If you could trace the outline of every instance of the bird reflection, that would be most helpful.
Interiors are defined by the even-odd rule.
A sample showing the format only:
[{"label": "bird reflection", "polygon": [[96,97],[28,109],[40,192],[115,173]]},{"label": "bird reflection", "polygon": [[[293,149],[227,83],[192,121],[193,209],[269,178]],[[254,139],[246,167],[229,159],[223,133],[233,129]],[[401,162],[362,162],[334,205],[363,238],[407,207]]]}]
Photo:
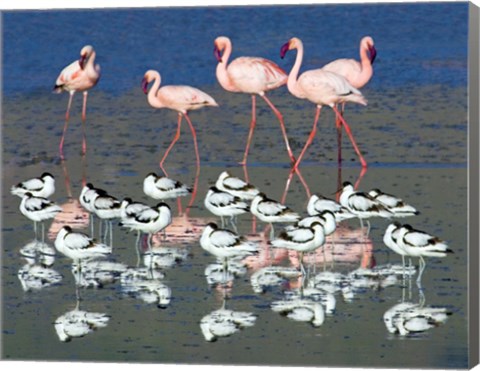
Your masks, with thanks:
[{"label": "bird reflection", "polygon": [[55,260],[55,252],[54,248],[46,243],[37,240],[33,240],[21,247],[19,251],[21,256],[28,262],[20,268],[17,275],[24,291],[35,291],[60,284],[63,278],[62,275],[52,268]]},{"label": "bird reflection", "polygon": [[125,293],[141,300],[148,304],[152,304],[156,303],[158,308],[165,309],[170,304],[171,298],[171,289],[160,280],[164,278],[164,275],[162,272],[145,267],[140,268],[131,268],[121,274],[121,281],[122,291]]},{"label": "bird reflection", "polygon": [[88,260],[81,262],[81,270],[79,263],[72,263],[72,273],[75,279],[77,287],[90,287],[101,288],[108,284],[110,284],[120,279],[121,274],[127,270],[127,266],[122,263],[103,260]]},{"label": "bird reflection", "polygon": [[55,320],[54,325],[57,335],[60,341],[65,342],[71,341],[74,338],[82,337],[99,329],[107,326],[110,319],[109,315],[105,313],[93,312],[88,312],[80,309],[80,300],[77,298],[76,308],[62,315]]},{"label": "bird reflection", "polygon": [[217,340],[221,337],[228,337],[242,330],[247,327],[251,327],[255,325],[257,317],[256,315],[250,312],[243,312],[226,309],[226,299],[224,298],[221,308],[213,311],[202,318],[200,322],[200,327],[206,341],[212,342]]},{"label": "bird reflection", "polygon": [[218,286],[226,288],[231,288],[233,284],[234,279],[243,276],[247,273],[247,268],[242,259],[230,258],[227,266],[224,265],[223,259],[217,259],[217,262],[209,264],[205,269],[204,273],[208,284],[213,287],[218,285]]},{"label": "bird reflection", "polygon": [[27,264],[19,269],[18,273],[18,277],[24,291],[34,291],[57,285],[61,283],[62,279],[62,275],[53,269],[45,266],[41,264]]},{"label": "bird reflection", "polygon": [[143,263],[146,267],[159,268],[170,268],[175,266],[179,264],[188,258],[189,254],[189,250],[185,248],[171,247],[167,247],[156,247],[151,249],[151,251],[147,252],[143,255]]},{"label": "bird reflection", "polygon": [[[307,269],[313,269],[314,273],[319,265],[325,270],[327,269],[327,263],[332,269],[337,263],[344,264],[358,264],[362,267],[367,267],[371,265],[374,260],[373,253],[373,243],[371,239],[367,237],[361,228],[353,229],[347,226],[342,225],[338,225],[334,233],[326,237],[326,242],[322,247],[308,254],[305,254],[303,261],[307,265]],[[293,266],[300,267],[300,258],[298,252],[289,250],[288,257]]]},{"label": "bird reflection", "polygon": [[[444,324],[452,313],[448,311],[445,307],[426,306],[422,287],[417,283],[419,294],[419,302],[415,303],[411,301],[403,301],[393,306],[386,311],[383,316],[383,320],[388,331],[392,334],[397,334],[401,336],[413,336],[417,334],[423,333],[431,329]],[[405,287],[401,288],[404,292]]]},{"label": "bird reflection", "polygon": [[255,293],[261,293],[265,292],[267,288],[274,286],[278,286],[283,284],[287,282],[292,279],[298,279],[301,275],[299,271],[295,268],[291,267],[277,266],[268,266],[259,269],[251,275],[250,281],[252,288]]},{"label": "bird reflection", "polygon": [[[58,232],[64,225],[69,225],[76,230],[87,228],[90,222],[89,214],[81,205],[78,199],[73,197],[71,187],[71,183],[66,160],[62,160],[61,163],[64,175],[65,186],[67,194],[67,201],[61,205],[62,211],[55,216],[48,232],[48,239],[54,240]],[[86,159],[84,154],[82,157],[82,184],[85,183],[86,175],[85,171],[86,165]]]},{"label": "bird reflection", "polygon": [[289,298],[289,299],[274,301],[271,305],[271,309],[275,312],[277,312],[295,321],[304,322],[310,322],[312,326],[317,327],[321,326],[324,322],[325,318],[325,311],[321,303],[310,299],[298,297]]}]

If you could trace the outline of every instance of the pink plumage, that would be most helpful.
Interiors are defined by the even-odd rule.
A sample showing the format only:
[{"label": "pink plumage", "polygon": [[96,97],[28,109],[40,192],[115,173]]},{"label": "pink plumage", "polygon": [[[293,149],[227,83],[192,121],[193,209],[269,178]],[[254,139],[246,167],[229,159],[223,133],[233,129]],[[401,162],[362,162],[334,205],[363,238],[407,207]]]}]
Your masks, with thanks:
[{"label": "pink plumage", "polygon": [[373,75],[373,65],[376,55],[376,51],[373,39],[369,36],[365,36],[360,43],[360,62],[354,59],[348,59],[344,58],[335,60],[325,65],[322,69],[328,71],[333,72],[346,78],[347,81],[355,88],[360,89],[368,83]]},{"label": "pink plumage", "polygon": [[[193,134],[197,165],[198,167],[200,162],[195,130],[188,116],[188,111],[198,109],[207,106],[219,106],[211,96],[196,88],[184,85],[172,85],[160,87],[161,79],[159,72],[152,70],[148,70],[145,74],[142,83],[142,87],[145,94],[148,94],[148,103],[155,108],[168,108],[178,112],[178,117],[177,132],[174,138],[160,162],[160,166],[166,174],[163,164],[171,149],[179,138],[180,134],[180,127],[183,115],[187,121]],[[148,84],[153,82],[153,86],[148,91]]]},{"label": "pink plumage", "polygon": [[218,62],[216,73],[217,78],[221,86],[227,91],[245,93],[252,95],[252,116],[247,143],[241,164],[246,164],[250,145],[256,123],[256,110],[255,94],[260,95],[270,107],[279,121],[289,156],[292,162],[295,162],[288,140],[282,114],[265,95],[267,91],[275,89],[285,85],[287,78],[286,72],[273,62],[264,58],[254,57],[240,57],[227,64],[232,51],[232,45],[230,39],[224,36],[216,37],[214,51]]},{"label": "pink plumage", "polygon": [[57,78],[54,88],[54,92],[59,93],[66,91],[70,94],[66,112],[63,133],[59,147],[61,158],[64,159],[63,146],[68,123],[73,96],[77,90],[83,92],[82,122],[83,128],[83,137],[82,150],[84,155],[86,151],[85,124],[86,116],[86,110],[88,90],[96,85],[100,77],[100,66],[95,63],[96,52],[92,46],[86,45],[80,50],[80,59],[73,62],[63,69]]},{"label": "pink plumage", "polygon": [[299,38],[293,38],[281,47],[281,58],[285,56],[286,52],[293,49],[297,49],[297,56],[294,64],[288,77],[287,86],[291,94],[300,99],[306,99],[317,105],[317,109],[312,130],[306,143],[293,168],[297,168],[306,150],[313,140],[316,130],[321,108],[324,105],[330,106],[335,112],[337,116],[342,122],[359,157],[363,167],[366,167],[366,163],[355,142],[348,125],[338,111],[336,107],[338,103],[352,102],[363,105],[367,105],[367,102],[360,91],[352,86],[345,78],[335,73],[319,69],[307,71],[298,76],[303,57],[303,44]]}]

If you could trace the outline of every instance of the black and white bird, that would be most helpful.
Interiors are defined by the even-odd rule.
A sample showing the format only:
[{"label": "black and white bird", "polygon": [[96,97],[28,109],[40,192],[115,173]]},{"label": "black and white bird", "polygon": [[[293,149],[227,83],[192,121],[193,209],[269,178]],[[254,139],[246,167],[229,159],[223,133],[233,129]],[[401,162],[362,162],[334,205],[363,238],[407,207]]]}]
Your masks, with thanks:
[{"label": "black and white bird", "polygon": [[324,227],[325,236],[328,236],[334,233],[336,229],[336,218],[334,213],[328,210],[325,210],[320,213],[316,215],[303,218],[299,220],[296,224],[296,226],[301,227],[310,227],[316,222],[320,223]]},{"label": "black and white bird", "polygon": [[108,194],[105,190],[98,188],[94,187],[92,183],[87,183],[82,189],[81,193],[79,197],[79,201],[83,208],[87,211],[91,213],[94,213],[94,209],[91,201],[100,195]]},{"label": "black and white bird", "polygon": [[[381,203],[368,194],[360,191],[355,191],[353,185],[349,182],[344,182],[343,185],[339,200],[341,205],[345,207],[359,219],[363,229],[363,219],[367,219],[373,217],[379,217],[388,218],[393,217],[393,213],[391,212]],[[370,222],[367,220],[368,225],[367,234],[368,235],[370,228]]]},{"label": "black and white bird", "polygon": [[414,229],[411,225],[406,224],[401,226],[398,235],[397,242],[398,246],[404,250],[409,257],[419,257],[419,273],[417,278],[417,282],[420,282],[422,274],[425,268],[426,264],[424,257],[446,257],[448,253],[454,252],[448,247],[447,243],[439,238],[422,231]]},{"label": "black and white bird", "polygon": [[81,205],[84,209],[90,213],[90,217],[91,235],[94,236],[94,214],[95,216],[94,209],[92,203],[93,200],[100,195],[105,195],[108,193],[104,190],[99,188],[94,187],[92,183],[87,183],[82,189],[79,197],[79,201]]},{"label": "black and white bird", "polygon": [[45,171],[40,177],[34,178],[21,182],[16,185],[11,187],[11,193],[16,196],[23,197],[27,192],[31,194],[36,197],[42,197],[47,198],[51,196],[55,191],[55,179],[53,175]]},{"label": "black and white bird", "polygon": [[275,248],[284,248],[297,251],[300,253],[300,260],[302,273],[305,274],[305,271],[303,267],[303,259],[304,253],[313,251],[325,244],[325,233],[323,225],[317,221],[312,223],[310,227],[303,227],[299,226],[286,229],[280,233],[278,237],[270,242]]},{"label": "black and white bird", "polygon": [[[95,195],[90,201],[90,205],[93,209],[93,213],[100,219],[100,225],[101,225],[104,221],[106,225],[105,229],[105,233],[103,237],[103,241],[106,241],[108,235],[110,235],[110,244],[114,243],[113,242],[113,219],[121,219],[121,202],[115,197],[107,193],[103,193]],[[100,226],[100,233],[101,233],[102,229]]]},{"label": "black and white bird", "polygon": [[310,198],[307,205],[307,211],[310,216],[314,216],[319,214],[324,211],[331,211],[335,216],[337,222],[348,219],[357,217],[352,213],[345,207],[341,205],[336,201],[317,194],[313,194]]},{"label": "black and white bird", "polygon": [[405,269],[405,256],[409,256],[405,249],[401,248],[398,243],[398,239],[401,228],[401,223],[395,222],[389,225],[386,230],[384,234],[383,241],[385,245],[398,254],[402,257],[402,265]]},{"label": "black and white bird", "polygon": [[207,192],[204,202],[205,207],[213,214],[220,217],[222,222],[222,228],[225,228],[225,224],[224,217],[229,217],[232,227],[236,230],[235,216],[247,213],[250,209],[248,204],[240,198],[229,193],[228,192],[220,191],[217,187],[213,186]]},{"label": "black and white bird", "polygon": [[419,213],[414,207],[408,204],[400,198],[390,194],[385,193],[380,190],[376,188],[371,190],[368,194],[375,200],[379,201],[381,203],[396,217],[405,217],[409,216],[418,215]]},{"label": "black and white bird", "polygon": [[55,247],[58,251],[74,261],[75,263],[79,264],[81,270],[80,261],[108,257],[112,251],[111,247],[101,243],[98,243],[92,238],[86,234],[81,232],[74,232],[70,226],[63,226],[58,233],[55,242]]},{"label": "black and white bird", "polygon": [[62,211],[61,207],[50,200],[46,198],[33,196],[30,192],[26,192],[22,198],[19,209],[23,215],[34,222],[35,239],[37,236],[37,222],[42,222],[42,242],[44,242],[44,226],[43,222],[49,219],[53,219],[56,215]]},{"label": "black and white bird", "polygon": [[250,184],[239,178],[233,176],[227,171],[223,171],[219,176],[216,182],[215,186],[221,191],[227,192],[244,200],[252,200],[255,196],[259,194],[259,190],[254,186]]},{"label": "black and white bird", "polygon": [[200,240],[201,247],[205,250],[218,258],[223,259],[225,271],[227,268],[229,258],[236,258],[256,254],[258,251],[258,246],[254,243],[247,240],[244,236],[240,236],[235,232],[225,229],[221,229],[214,223],[207,224],[202,233]]},{"label": "black and white bird", "polygon": [[165,202],[160,202],[155,206],[144,209],[128,217],[121,220],[120,225],[129,229],[145,233],[149,235],[148,242],[150,252],[152,248],[152,238],[154,234],[163,230],[172,223],[172,216],[170,207]]},{"label": "black and white bird", "polygon": [[180,182],[169,178],[164,176],[159,176],[152,172],[147,175],[144,180],[143,185],[143,190],[146,195],[157,200],[163,200],[172,198],[176,198],[190,194],[193,190],[191,188]]},{"label": "black and white bird", "polygon": [[120,210],[120,218],[122,219],[126,219],[132,217],[133,217],[138,213],[146,209],[150,208],[150,206],[146,204],[141,202],[135,201],[128,197],[127,197],[122,200]]},{"label": "black and white bird", "polygon": [[270,199],[263,193],[259,193],[252,201],[250,208],[251,213],[262,221],[270,224],[271,228],[271,239],[274,235],[273,223],[294,223],[300,220],[300,215],[281,203],[274,200]]}]

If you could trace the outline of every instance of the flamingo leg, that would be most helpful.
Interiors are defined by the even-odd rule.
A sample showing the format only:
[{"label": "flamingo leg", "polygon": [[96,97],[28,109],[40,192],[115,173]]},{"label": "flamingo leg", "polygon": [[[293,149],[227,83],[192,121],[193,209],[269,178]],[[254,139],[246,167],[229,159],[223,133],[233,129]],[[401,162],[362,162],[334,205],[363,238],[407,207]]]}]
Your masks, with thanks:
[{"label": "flamingo leg", "polygon": [[66,112],[65,119],[67,121],[69,120],[70,114],[70,110],[73,98],[75,91],[70,91],[69,94],[69,99]]},{"label": "flamingo leg", "polygon": [[69,120],[69,116],[70,108],[72,103],[73,97],[73,92],[70,92],[69,100],[68,102],[66,114],[65,119],[65,123],[64,125],[62,137],[59,146],[59,150],[62,161],[64,158],[63,148],[65,137],[65,136],[68,126]]},{"label": "flamingo leg", "polygon": [[295,171],[293,168],[289,173],[285,187],[281,200],[281,203],[284,204],[286,199],[287,194],[290,187],[291,181],[295,172]]},{"label": "flamingo leg", "polygon": [[291,150],[288,139],[284,122],[282,114],[280,112],[274,105],[267,97],[265,94],[261,94],[262,97],[267,103],[273,111],[279,121],[287,149],[288,154],[292,163],[292,164],[296,164],[296,160]]},{"label": "flamingo leg", "polygon": [[256,124],[256,99],[255,95],[252,95],[252,117],[251,119],[247,142],[242,162],[239,163],[242,165],[246,165],[249,150],[251,141],[253,136],[253,134]]},{"label": "flamingo leg", "polygon": [[200,166],[200,160],[198,148],[196,133],[195,129],[187,113],[184,113],[184,116],[191,130],[194,141],[194,147],[196,156],[197,172]]},{"label": "flamingo leg", "polygon": [[336,115],[343,125],[357,154],[363,167],[366,168],[367,164],[360,151],[356,143],[352,133],[349,126],[335,106],[332,106],[332,109],[335,111]]},{"label": "flamingo leg", "polygon": [[170,151],[178,140],[180,136],[181,123],[182,119],[182,114],[180,113],[179,112],[178,117],[177,130],[175,135],[172,141],[166,151],[160,162],[160,167],[164,172],[167,177],[168,175],[163,166],[163,164],[167,157]]},{"label": "flamingo leg", "polygon": [[311,144],[314,138],[317,129],[317,125],[320,115],[321,110],[321,106],[317,106],[317,108],[313,126],[312,130],[303,149],[302,150],[300,156],[298,157],[296,162],[293,169],[297,169],[306,151],[306,150]]},{"label": "flamingo leg", "polygon": [[307,198],[310,198],[311,196],[311,192],[307,183],[303,177],[299,169],[298,168],[294,170],[297,174],[302,184],[303,185],[307,195]]},{"label": "flamingo leg", "polygon": [[[337,131],[337,135],[338,153],[338,162],[339,166],[341,166],[342,160],[342,124],[340,119],[336,116],[335,119]],[[344,110],[344,102],[342,105],[341,115],[343,116]]]},{"label": "flamingo leg", "polygon": [[82,154],[85,155],[86,153],[86,109],[88,92],[84,90],[83,95],[83,99],[82,118],[83,140],[82,143]]},{"label": "flamingo leg", "polygon": [[184,115],[191,130],[194,141],[194,146],[196,157],[196,170],[195,179],[193,187],[191,199],[187,207],[186,214],[188,215],[189,212],[195,200],[198,188],[198,184],[200,172],[200,158],[198,148],[196,133],[195,129],[187,113],[184,114]]}]

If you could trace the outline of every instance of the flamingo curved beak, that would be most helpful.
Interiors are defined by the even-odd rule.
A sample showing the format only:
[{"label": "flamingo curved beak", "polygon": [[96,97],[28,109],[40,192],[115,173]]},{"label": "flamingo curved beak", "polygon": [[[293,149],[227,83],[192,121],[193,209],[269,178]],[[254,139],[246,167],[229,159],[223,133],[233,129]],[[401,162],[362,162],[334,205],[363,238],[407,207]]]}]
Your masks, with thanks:
[{"label": "flamingo curved beak", "polygon": [[372,45],[373,46],[369,46],[370,59],[370,63],[373,64],[377,54],[377,52],[374,46]]},{"label": "flamingo curved beak", "polygon": [[81,69],[83,70],[84,68],[86,59],[86,55],[81,55],[81,58],[79,60],[79,64]]},{"label": "flamingo curved beak", "polygon": [[220,50],[217,46],[216,44],[214,47],[214,54],[217,60],[217,61],[221,63],[222,62],[222,58]]},{"label": "flamingo curved beak", "polygon": [[280,57],[283,59],[288,51],[289,49],[290,51],[289,46],[290,42],[285,43],[281,48],[280,51]]},{"label": "flamingo curved beak", "polygon": [[146,94],[148,93],[148,80],[144,77],[142,80],[141,84],[143,92]]}]

